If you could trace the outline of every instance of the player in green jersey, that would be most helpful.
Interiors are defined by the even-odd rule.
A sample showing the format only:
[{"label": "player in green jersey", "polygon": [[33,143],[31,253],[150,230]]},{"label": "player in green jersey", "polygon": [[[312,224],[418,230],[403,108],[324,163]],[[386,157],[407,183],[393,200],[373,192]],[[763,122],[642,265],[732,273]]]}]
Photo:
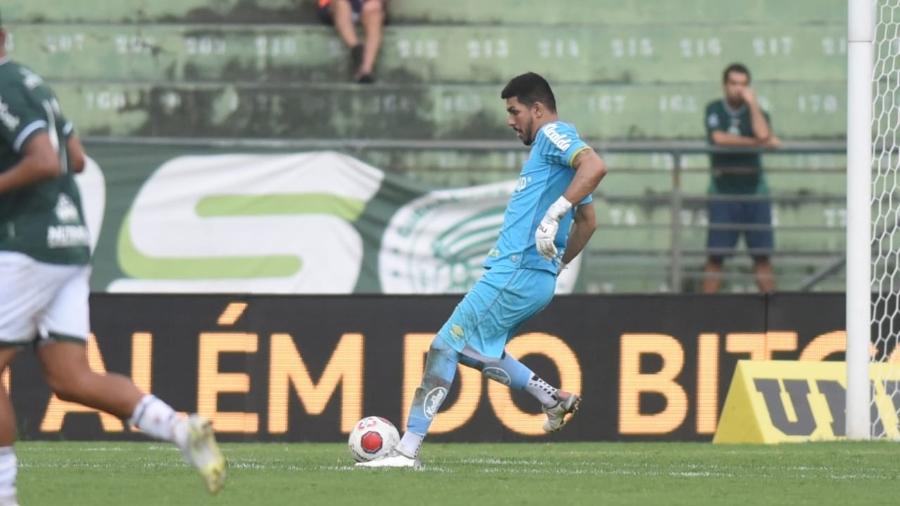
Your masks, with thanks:
[{"label": "player in green jersey", "polygon": [[[84,169],[86,156],[72,123],[66,119],[54,93],[36,73],[9,58],[6,49],[7,34],[0,20],[0,374],[8,367],[20,349],[33,344],[49,387],[60,399],[76,402],[125,418],[150,436],[175,443],[181,449],[187,461],[198,469],[211,492],[215,493],[223,486],[225,462],[217,446],[210,423],[198,415],[183,417],[158,398],[139,390],[129,378],[116,374],[97,374],[89,368],[85,346],[89,331],[90,237],[74,175]],[[17,505],[16,482],[17,462],[13,447],[16,430],[15,414],[6,389],[0,384],[0,506]]]}]

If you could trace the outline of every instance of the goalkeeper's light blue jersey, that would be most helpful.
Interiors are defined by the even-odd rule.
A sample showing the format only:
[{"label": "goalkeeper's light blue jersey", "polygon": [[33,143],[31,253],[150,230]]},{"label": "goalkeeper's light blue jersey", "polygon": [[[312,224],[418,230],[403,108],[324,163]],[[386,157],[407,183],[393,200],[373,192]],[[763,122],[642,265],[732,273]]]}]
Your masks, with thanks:
[{"label": "goalkeeper's light blue jersey", "polygon": [[[591,148],[582,141],[572,125],[559,121],[544,125],[538,132],[532,145],[530,155],[521,172],[515,189],[505,212],[503,224],[498,241],[485,260],[484,267],[509,266],[545,270],[556,274],[566,245],[571,225],[574,217],[575,207],[561,219],[555,242],[559,254],[551,261],[542,257],[536,250],[534,234],[550,205],[562,195],[573,179],[575,171],[571,164],[578,153]],[[589,195],[578,205],[590,203],[593,197]]]}]

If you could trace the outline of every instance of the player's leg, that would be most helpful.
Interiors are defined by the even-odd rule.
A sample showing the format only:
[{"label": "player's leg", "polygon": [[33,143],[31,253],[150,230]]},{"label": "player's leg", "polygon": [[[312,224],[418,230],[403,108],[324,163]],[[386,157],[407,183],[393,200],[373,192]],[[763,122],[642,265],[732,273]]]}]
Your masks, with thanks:
[{"label": "player's leg", "polygon": [[385,9],[383,0],[363,0],[360,16],[362,26],[365,33],[365,41],[361,64],[357,71],[356,77],[359,82],[369,83],[374,81],[372,76],[376,59],[382,43],[383,35],[383,27],[385,19]]},{"label": "player's leg", "polygon": [[775,291],[775,278],[773,268],[769,257],[774,247],[774,233],[771,227],[772,223],[771,214],[771,200],[760,201],[745,203],[745,212],[744,221],[758,227],[746,232],[746,238],[747,246],[751,253],[753,260],[754,277],[758,288],[761,293],[770,293]]},{"label": "player's leg", "polygon": [[560,429],[566,422],[569,416],[578,409],[580,399],[578,395],[560,390],[548,383],[521,362],[503,349],[516,334],[519,327],[526,321],[545,308],[553,298],[556,280],[552,273],[531,269],[519,269],[501,276],[500,288],[477,324],[480,332],[470,338],[469,342],[460,352],[460,363],[479,370],[487,377],[517,390],[524,390],[537,400],[548,417],[544,427],[548,432]]},{"label": "player's leg", "polygon": [[717,293],[721,287],[722,279],[722,268],[725,258],[736,246],[739,236],[739,232],[735,227],[735,219],[736,203],[729,200],[727,196],[714,195],[710,199],[707,207],[709,224],[707,242],[708,257],[704,269],[703,285],[702,287],[703,293]]},{"label": "player's leg", "polygon": [[508,386],[514,390],[523,390],[529,393],[545,407],[551,407],[557,404],[559,400],[557,396],[558,389],[546,382],[525,365],[514,357],[505,352],[500,358],[491,358],[482,355],[470,347],[466,347],[460,354],[459,363],[478,370],[487,378]]},{"label": "player's leg", "polygon": [[154,438],[175,443],[182,451],[187,461],[199,470],[212,494],[223,486],[225,461],[217,447],[209,422],[195,415],[185,418],[178,415],[169,405],[152,395],[141,392],[128,377],[112,373],[98,374],[89,367],[85,345],[89,327],[88,317],[89,267],[46,266],[42,269],[50,272],[60,269],[71,269],[69,276],[64,280],[39,321],[39,338],[37,355],[47,382],[53,392],[62,399],[105,411],[121,418],[128,418],[134,426]]},{"label": "player's leg", "polygon": [[[14,410],[7,391],[4,385],[0,383],[0,506],[12,506],[18,504],[17,499],[16,481],[17,477],[17,459],[13,448],[16,432],[16,426]],[[0,348],[0,376],[6,371],[18,351],[18,347],[5,346]]]},{"label": "player's leg", "polygon": [[[36,262],[23,254],[7,252],[0,252],[0,323],[0,375],[7,370],[19,349],[31,342],[37,331],[36,317],[51,299],[56,281],[36,270]],[[13,447],[16,431],[14,410],[5,387],[0,383],[0,506],[12,506],[18,504],[16,496],[17,462]]]},{"label": "player's leg", "polygon": [[442,337],[436,335],[426,356],[425,368],[420,386],[416,390],[411,407],[406,431],[395,449],[384,458],[357,464],[358,467],[420,467],[417,457],[420,448],[433,420],[446,397],[456,372],[459,355]]},{"label": "player's leg", "polygon": [[[511,281],[500,298],[501,305],[509,319],[508,324],[509,331],[505,337],[504,346],[514,337],[518,328],[526,321],[549,305],[554,295],[556,286],[556,277],[551,273],[542,270],[522,269]],[[501,367],[509,371],[518,371],[523,379],[526,371],[530,375],[522,388],[541,403],[543,411],[547,417],[543,425],[545,432],[554,432],[560,430],[577,411],[581,402],[581,397],[577,394],[561,390],[551,385],[522,364],[514,357],[504,351],[501,357]]]},{"label": "player's leg", "polygon": [[484,357],[471,348],[466,347],[460,354],[459,362],[464,365],[481,371],[484,376],[507,386],[514,390],[525,391],[537,400],[548,417],[543,429],[548,432],[555,432],[564,426],[571,414],[575,413],[580,405],[581,397],[576,394],[560,390],[547,382],[514,357],[505,352],[501,358],[497,359]]}]

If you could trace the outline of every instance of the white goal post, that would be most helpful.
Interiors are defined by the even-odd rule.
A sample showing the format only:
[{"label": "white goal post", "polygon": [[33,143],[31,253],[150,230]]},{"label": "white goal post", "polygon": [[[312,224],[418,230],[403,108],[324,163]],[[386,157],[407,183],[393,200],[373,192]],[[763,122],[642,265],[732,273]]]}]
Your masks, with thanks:
[{"label": "white goal post", "polygon": [[875,27],[875,4],[886,0],[848,0],[847,137],[846,313],[847,344],[846,349],[847,377],[846,411],[846,434],[849,439],[866,439],[871,435],[869,372],[869,356],[871,304],[871,197],[873,144],[872,139],[872,124],[873,110],[872,93],[874,73],[873,46]]},{"label": "white goal post", "polygon": [[[847,196],[846,275],[847,375],[846,432],[848,439],[889,438],[900,439],[900,311],[900,0],[848,0]],[[870,372],[878,379],[870,383]]]}]

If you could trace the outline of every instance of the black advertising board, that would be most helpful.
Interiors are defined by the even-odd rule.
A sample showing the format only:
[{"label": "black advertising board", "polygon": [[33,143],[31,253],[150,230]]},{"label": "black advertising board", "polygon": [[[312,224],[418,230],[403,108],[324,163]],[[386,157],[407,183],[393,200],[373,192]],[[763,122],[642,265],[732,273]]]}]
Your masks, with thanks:
[{"label": "black advertising board", "polygon": [[[361,416],[380,415],[400,426],[422,370],[424,354],[434,334],[458,302],[459,296],[388,296],[148,295],[94,294],[91,303],[93,341],[87,346],[93,367],[127,375],[181,411],[199,411],[211,417],[223,440],[296,441],[340,441]],[[514,392],[467,369],[461,370],[428,438],[437,441],[711,440],[735,365],[738,359],[826,360],[843,359],[844,298],[843,294],[781,294],[769,297],[758,295],[637,295],[557,297],[545,311],[523,325],[507,350],[550,382],[584,394],[581,412],[565,430],[547,437],[540,432],[541,408],[526,393]],[[23,437],[47,439],[137,439],[124,422],[54,399],[44,383],[32,352],[17,358],[8,381]]]}]

